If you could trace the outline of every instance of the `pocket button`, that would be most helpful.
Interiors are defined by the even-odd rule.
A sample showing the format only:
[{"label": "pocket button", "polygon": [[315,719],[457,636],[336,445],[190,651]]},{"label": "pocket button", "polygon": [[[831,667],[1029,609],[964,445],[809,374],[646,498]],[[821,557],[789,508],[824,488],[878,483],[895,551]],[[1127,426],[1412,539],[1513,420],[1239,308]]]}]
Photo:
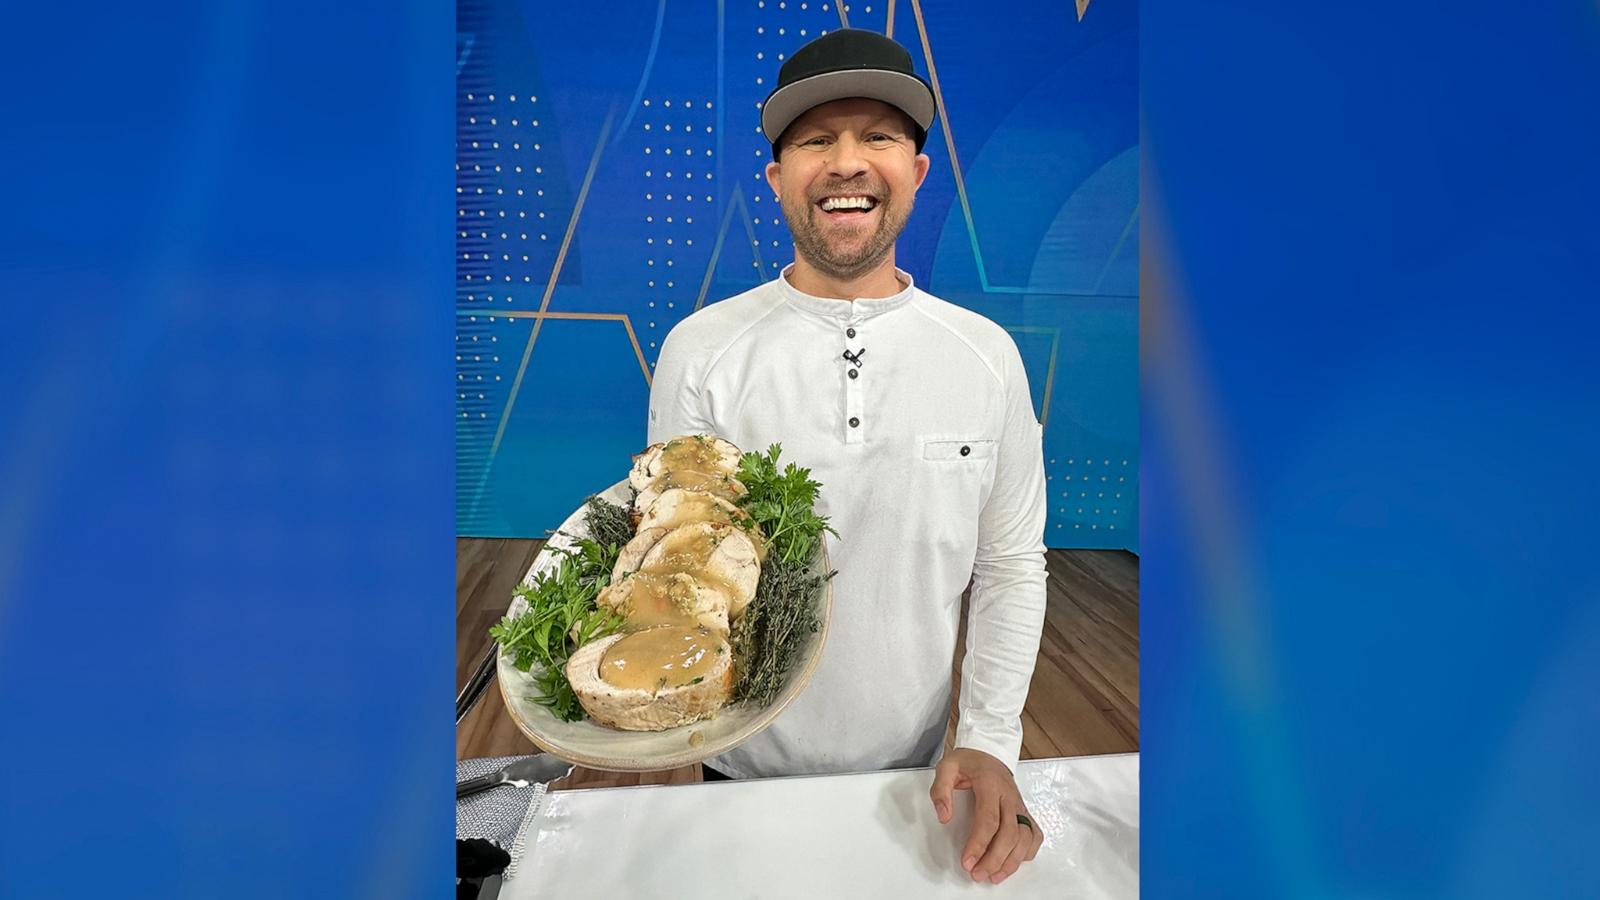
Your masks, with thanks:
[{"label": "pocket button", "polygon": [[970,446],[965,445],[960,448],[960,455],[964,457],[969,455],[971,451]]}]

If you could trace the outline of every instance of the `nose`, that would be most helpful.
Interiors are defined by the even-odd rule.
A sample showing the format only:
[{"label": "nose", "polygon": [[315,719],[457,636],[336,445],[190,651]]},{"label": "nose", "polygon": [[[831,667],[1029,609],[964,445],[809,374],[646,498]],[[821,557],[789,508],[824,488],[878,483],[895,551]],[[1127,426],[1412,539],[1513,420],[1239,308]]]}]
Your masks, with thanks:
[{"label": "nose", "polygon": [[828,174],[838,180],[847,180],[866,173],[867,167],[861,144],[853,135],[842,135],[833,143],[828,159]]}]

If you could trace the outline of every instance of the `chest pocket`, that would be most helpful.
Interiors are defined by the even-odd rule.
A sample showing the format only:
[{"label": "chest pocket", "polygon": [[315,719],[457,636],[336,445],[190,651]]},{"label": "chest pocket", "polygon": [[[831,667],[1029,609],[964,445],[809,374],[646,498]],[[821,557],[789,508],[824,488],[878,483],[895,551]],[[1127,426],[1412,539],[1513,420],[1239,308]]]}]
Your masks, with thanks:
[{"label": "chest pocket", "polygon": [[921,459],[915,466],[916,496],[923,514],[919,519],[918,540],[933,547],[941,557],[962,560],[966,565],[975,554],[981,510],[993,483],[998,444],[992,440],[937,435],[920,438]]},{"label": "chest pocket", "polygon": [[970,462],[984,466],[993,458],[995,450],[995,442],[991,440],[924,439],[922,443],[922,457],[927,462]]}]

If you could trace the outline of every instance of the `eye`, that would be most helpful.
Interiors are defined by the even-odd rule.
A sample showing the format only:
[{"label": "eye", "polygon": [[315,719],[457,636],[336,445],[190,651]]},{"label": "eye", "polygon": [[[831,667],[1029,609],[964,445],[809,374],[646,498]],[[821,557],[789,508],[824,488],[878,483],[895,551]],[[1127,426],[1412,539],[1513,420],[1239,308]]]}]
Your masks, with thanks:
[{"label": "eye", "polygon": [[867,140],[876,142],[887,141],[892,141],[895,139],[887,134],[879,132],[881,133],[875,133],[869,136]]},{"label": "eye", "polygon": [[802,142],[801,146],[823,146],[827,143],[828,139],[825,137],[818,136]]}]

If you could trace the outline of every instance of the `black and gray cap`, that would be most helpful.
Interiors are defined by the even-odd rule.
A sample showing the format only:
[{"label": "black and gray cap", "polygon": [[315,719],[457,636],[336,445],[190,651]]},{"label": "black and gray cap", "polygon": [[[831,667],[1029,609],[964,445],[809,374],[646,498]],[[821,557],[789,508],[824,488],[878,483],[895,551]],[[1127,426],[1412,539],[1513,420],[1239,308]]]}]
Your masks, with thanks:
[{"label": "black and gray cap", "polygon": [[778,156],[777,142],[787,126],[815,106],[840,99],[865,98],[881,101],[904,111],[915,123],[917,152],[921,151],[935,116],[935,99],[929,84],[914,72],[910,53],[897,42],[879,33],[858,29],[840,29],[814,39],[796,50],[780,68],[777,86],[762,104],[761,128],[774,147],[774,159]]}]

